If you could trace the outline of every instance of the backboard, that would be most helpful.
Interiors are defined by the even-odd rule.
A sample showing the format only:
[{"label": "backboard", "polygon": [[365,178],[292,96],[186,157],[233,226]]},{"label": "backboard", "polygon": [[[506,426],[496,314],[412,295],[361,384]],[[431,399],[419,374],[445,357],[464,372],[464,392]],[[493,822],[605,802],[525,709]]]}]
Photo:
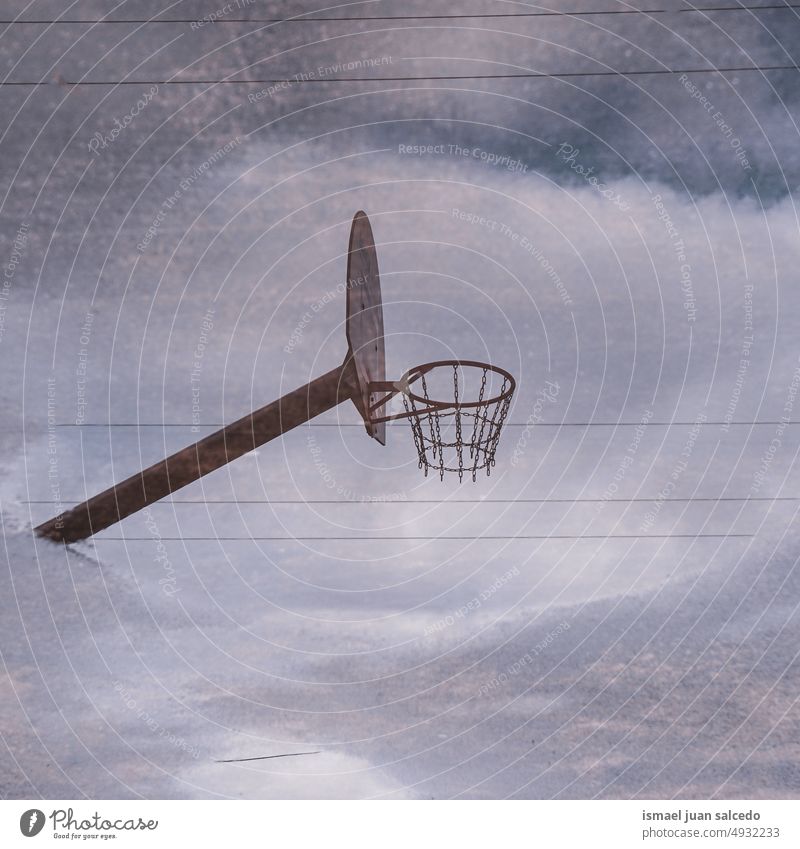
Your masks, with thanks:
[{"label": "backboard", "polygon": [[369,421],[368,410],[379,398],[369,392],[369,382],[381,382],[386,381],[383,312],[377,256],[371,227],[367,215],[361,210],[354,217],[350,234],[347,277],[347,306],[346,331],[350,352],[355,368],[359,389],[359,397],[354,400],[362,416],[368,433],[382,444],[386,444],[385,422],[374,423]]}]

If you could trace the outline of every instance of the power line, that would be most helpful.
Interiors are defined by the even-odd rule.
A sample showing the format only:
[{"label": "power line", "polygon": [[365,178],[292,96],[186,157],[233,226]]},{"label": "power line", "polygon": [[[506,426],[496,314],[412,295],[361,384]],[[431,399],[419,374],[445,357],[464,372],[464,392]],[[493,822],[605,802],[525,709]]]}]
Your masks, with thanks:
[{"label": "power line", "polygon": [[100,19],[66,19],[0,20],[0,24],[34,24],[39,25],[62,24],[159,24],[194,23],[200,26],[219,24],[254,23],[290,23],[341,22],[428,20],[453,20],[556,17],[578,18],[592,16],[616,16],[697,13],[701,14],[725,12],[752,12],[800,9],[799,5],[785,4],[771,4],[759,6],[722,6],[702,8],[664,9],[640,9],[571,11],[550,10],[533,12],[426,15],[354,16],[339,17],[245,18],[220,17],[216,18]]},{"label": "power line", "polygon": [[[157,541],[281,541],[285,542],[302,541],[367,541],[372,542],[393,541],[480,541],[533,540],[575,540],[586,539],[597,540],[620,539],[660,539],[753,538],[755,534],[728,534],[663,534],[599,535],[503,535],[469,536],[351,536],[344,537],[326,536],[261,536],[227,537],[217,536],[195,537],[182,536],[178,537],[170,537],[158,536]],[[93,541],[154,541],[154,537],[108,537],[96,536]]]},{"label": "power line", "polygon": [[[276,504],[280,505],[297,504],[309,505],[320,504],[363,505],[402,504],[534,504],[557,503],[566,504],[589,503],[651,503],[657,501],[682,503],[705,502],[715,503],[724,502],[799,502],[800,497],[789,496],[699,497],[680,497],[662,498],[654,496],[648,497],[614,498],[493,498],[453,499],[449,498],[433,499],[164,499],[155,505],[181,504],[186,505]],[[76,499],[56,500],[27,500],[19,503],[32,504],[71,505],[81,503]]]},{"label": "power line", "polygon": [[255,761],[281,758],[320,754],[320,751],[309,751],[307,752],[302,752],[278,754],[273,755],[239,758],[233,759],[215,760],[214,763],[234,763]]},{"label": "power line", "polygon": [[[756,426],[799,425],[800,421],[770,420],[755,420],[730,422],[722,421],[690,421],[602,422],[510,422],[504,423],[503,427],[525,428],[532,427],[633,427],[712,426]],[[55,428],[105,428],[122,427],[149,428],[224,427],[223,423],[145,423],[124,422],[120,423],[56,423]],[[362,423],[322,423],[308,422],[301,427],[330,428],[364,428]],[[391,424],[387,426],[401,428],[403,424]]]},{"label": "power line", "polygon": [[656,76],[660,75],[761,72],[800,70],[800,65],[786,65],[668,69],[652,69],[648,70],[542,73],[538,72],[482,75],[401,76],[381,77],[306,77],[258,79],[202,79],[130,80],[103,80],[71,81],[67,80],[11,81],[0,82],[0,86],[37,87],[54,85],[71,87],[86,86],[148,86],[187,85],[294,85],[366,82],[376,83],[393,82],[419,82],[528,79],[551,79]]}]

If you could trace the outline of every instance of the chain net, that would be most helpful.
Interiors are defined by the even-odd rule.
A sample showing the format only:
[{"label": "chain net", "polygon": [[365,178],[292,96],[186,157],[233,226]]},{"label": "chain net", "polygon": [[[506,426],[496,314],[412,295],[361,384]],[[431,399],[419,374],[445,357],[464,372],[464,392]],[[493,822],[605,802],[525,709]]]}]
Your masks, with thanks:
[{"label": "chain net", "polygon": [[[427,372],[412,371],[406,374],[415,385],[414,392],[402,393],[419,459],[419,466],[427,476],[429,470],[438,471],[441,480],[447,471],[457,473],[461,482],[466,472],[475,481],[478,470],[485,469],[488,476],[495,463],[495,455],[502,428],[508,413],[514,388],[513,378],[492,366],[452,361],[436,365],[438,381],[433,394],[431,388],[433,369]],[[452,399],[442,397],[444,384],[441,378],[448,370],[452,373]]]}]

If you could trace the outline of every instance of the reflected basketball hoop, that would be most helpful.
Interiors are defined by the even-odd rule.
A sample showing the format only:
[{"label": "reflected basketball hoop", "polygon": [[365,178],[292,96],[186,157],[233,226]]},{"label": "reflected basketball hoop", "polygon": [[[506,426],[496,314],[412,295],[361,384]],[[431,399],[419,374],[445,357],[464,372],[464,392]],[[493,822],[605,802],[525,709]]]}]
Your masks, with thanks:
[{"label": "reflected basketball hoop", "polygon": [[[369,388],[386,392],[370,409],[371,421],[380,423],[403,418],[409,418],[420,465],[427,477],[429,469],[437,470],[442,480],[446,472],[456,472],[461,480],[467,471],[475,482],[478,470],[486,469],[487,476],[495,464],[495,453],[516,385],[513,375],[501,368],[476,361],[444,360],[421,365],[409,370],[396,383],[371,383]],[[402,395],[406,412],[382,416],[381,411],[389,399],[398,393]]]},{"label": "reflected basketball hoop", "polygon": [[[470,360],[446,360],[424,364],[408,370],[398,381],[386,381],[383,312],[377,256],[372,231],[366,214],[360,210],[353,219],[348,250],[346,325],[348,349],[343,365],[142,471],[35,529],[37,535],[67,543],[87,538],[348,399],[354,403],[370,436],[386,445],[386,421],[409,418],[420,466],[426,474],[434,469],[442,479],[447,472],[470,475],[474,481],[480,469],[490,473],[495,463],[495,452],[515,388],[515,378],[502,368]],[[387,415],[387,403],[396,396],[402,396],[405,411]]]},{"label": "reflected basketball hoop", "polygon": [[[410,420],[420,466],[426,474],[434,468],[443,479],[445,472],[455,472],[462,479],[466,470],[475,481],[477,471],[485,469],[488,475],[495,463],[495,452],[515,387],[515,381],[510,373],[497,367],[474,361],[447,360],[424,364],[409,370],[397,381],[386,381],[383,312],[377,256],[369,220],[364,212],[358,212],[353,219],[349,247],[346,326],[349,352],[358,389],[353,399],[362,416],[368,433],[384,445],[386,440],[385,422],[406,418]],[[386,404],[398,394],[402,396],[405,412],[386,415]]]}]

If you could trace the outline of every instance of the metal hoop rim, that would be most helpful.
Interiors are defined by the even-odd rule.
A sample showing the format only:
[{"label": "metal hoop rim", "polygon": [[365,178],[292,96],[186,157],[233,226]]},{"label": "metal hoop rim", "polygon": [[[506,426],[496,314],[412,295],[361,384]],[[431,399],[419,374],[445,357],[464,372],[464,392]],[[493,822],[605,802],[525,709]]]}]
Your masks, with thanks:
[{"label": "metal hoop rim", "polygon": [[[401,391],[408,398],[429,408],[444,409],[454,409],[477,408],[486,406],[506,400],[512,395],[516,387],[516,382],[512,374],[501,367],[473,360],[457,360],[453,359],[428,362],[412,368],[405,372],[398,383]],[[440,401],[415,394],[410,389],[411,378],[421,377],[436,368],[445,367],[463,367],[463,366],[488,370],[500,375],[509,383],[509,387],[503,392],[493,397],[479,401],[466,402]]]}]

